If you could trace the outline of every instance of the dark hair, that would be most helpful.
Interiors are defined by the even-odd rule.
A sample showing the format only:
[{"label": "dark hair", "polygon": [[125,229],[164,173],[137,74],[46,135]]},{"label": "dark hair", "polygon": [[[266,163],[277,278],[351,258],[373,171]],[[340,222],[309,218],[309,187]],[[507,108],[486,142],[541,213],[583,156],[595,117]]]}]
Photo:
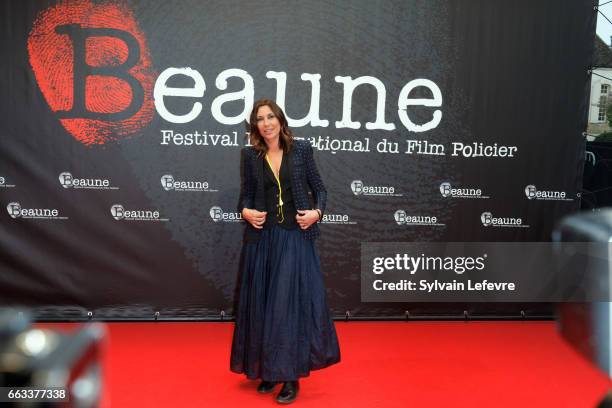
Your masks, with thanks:
[{"label": "dark hair", "polygon": [[249,136],[250,144],[262,155],[267,152],[268,148],[259,131],[257,125],[257,113],[260,108],[267,105],[279,121],[281,129],[280,128],[279,143],[280,147],[286,154],[291,150],[293,142],[293,132],[289,129],[286,117],[282,109],[272,99],[260,99],[255,102],[250,115],[250,123]]}]

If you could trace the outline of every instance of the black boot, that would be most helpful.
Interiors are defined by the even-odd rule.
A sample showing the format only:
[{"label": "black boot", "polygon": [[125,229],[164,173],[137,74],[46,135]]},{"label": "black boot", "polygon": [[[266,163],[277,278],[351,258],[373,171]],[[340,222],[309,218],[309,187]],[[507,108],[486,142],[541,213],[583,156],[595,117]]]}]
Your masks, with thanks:
[{"label": "black boot", "polygon": [[269,393],[273,391],[278,382],[272,382],[263,380],[259,385],[257,389],[257,392],[262,394]]},{"label": "black boot", "polygon": [[297,396],[299,389],[299,381],[289,381],[285,382],[281,390],[277,396],[276,399],[277,402],[283,404],[288,404],[294,402]]}]

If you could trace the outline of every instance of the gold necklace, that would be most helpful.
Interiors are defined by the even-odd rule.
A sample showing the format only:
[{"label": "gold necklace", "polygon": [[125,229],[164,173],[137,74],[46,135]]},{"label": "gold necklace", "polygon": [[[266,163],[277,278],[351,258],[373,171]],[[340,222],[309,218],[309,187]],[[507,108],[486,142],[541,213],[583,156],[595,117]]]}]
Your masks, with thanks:
[{"label": "gold necklace", "polygon": [[[279,175],[277,175],[273,168],[272,163],[267,153],[266,154],[266,160],[277,182],[278,188],[279,188],[278,201],[278,215],[279,219],[278,223],[280,223],[284,222],[283,206],[282,193],[282,189],[279,177],[280,175],[280,166],[279,169]],[[281,164],[282,166],[282,161]]]}]

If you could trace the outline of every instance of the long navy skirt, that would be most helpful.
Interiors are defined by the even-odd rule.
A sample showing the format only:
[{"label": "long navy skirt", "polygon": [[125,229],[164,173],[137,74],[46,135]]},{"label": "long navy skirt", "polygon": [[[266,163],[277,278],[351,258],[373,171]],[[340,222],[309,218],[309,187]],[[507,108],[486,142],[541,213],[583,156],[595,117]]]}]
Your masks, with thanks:
[{"label": "long navy skirt", "polygon": [[320,369],[340,361],[340,352],[336,332],[328,310],[318,254],[313,240],[304,239],[299,229],[288,230],[275,226],[264,230],[260,241],[245,244],[244,263],[237,309],[235,313],[236,321],[233,338],[230,365],[232,371],[245,374],[250,379],[260,378],[267,381],[293,381],[309,375],[311,370]]}]

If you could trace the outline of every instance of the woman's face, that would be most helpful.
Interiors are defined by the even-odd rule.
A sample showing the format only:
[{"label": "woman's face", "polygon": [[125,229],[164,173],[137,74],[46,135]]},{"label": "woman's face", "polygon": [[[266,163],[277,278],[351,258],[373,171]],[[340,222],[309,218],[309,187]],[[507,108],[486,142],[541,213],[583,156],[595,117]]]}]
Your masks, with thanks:
[{"label": "woman's face", "polygon": [[259,108],[256,115],[257,127],[260,134],[264,139],[266,143],[273,142],[279,138],[281,126],[279,120],[270,108],[269,106],[265,105]]}]

